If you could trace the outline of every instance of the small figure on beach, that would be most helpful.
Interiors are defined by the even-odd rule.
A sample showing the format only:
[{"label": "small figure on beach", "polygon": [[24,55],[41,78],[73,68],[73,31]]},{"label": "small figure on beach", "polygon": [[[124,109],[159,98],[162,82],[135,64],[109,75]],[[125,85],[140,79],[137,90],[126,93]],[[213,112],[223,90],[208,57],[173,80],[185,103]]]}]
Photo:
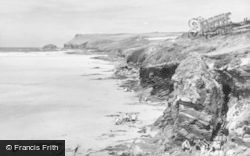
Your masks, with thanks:
[{"label": "small figure on beach", "polygon": [[203,156],[225,156],[225,152],[221,149],[220,150],[216,150],[212,147],[210,150],[205,153],[205,155],[200,155]]},{"label": "small figure on beach", "polygon": [[202,147],[206,149],[210,148],[209,147],[209,145],[205,139],[201,140],[200,139],[196,142],[195,147],[197,150],[201,150]]},{"label": "small figure on beach", "polygon": [[188,150],[191,154],[192,150],[192,149],[188,140],[185,140],[182,144],[182,150],[184,151]]},{"label": "small figure on beach", "polygon": [[121,120],[128,122],[130,121],[129,115],[130,114],[126,113],[123,115],[123,119]]},{"label": "small figure on beach", "polygon": [[119,118],[115,118],[115,125],[120,125],[122,122],[123,121]]},{"label": "small figure on beach", "polygon": [[201,153],[200,151],[200,156],[206,156],[207,151],[208,151],[205,145],[201,145],[200,149]]},{"label": "small figure on beach", "polygon": [[212,147],[216,149],[214,150],[221,150],[221,147],[226,143],[227,139],[227,138],[223,133],[222,135],[216,136],[214,139],[213,144],[212,142]]},{"label": "small figure on beach", "polygon": [[138,117],[138,113],[132,113],[131,116],[131,121],[135,122],[136,120],[137,122]]},{"label": "small figure on beach", "polygon": [[126,92],[130,92],[131,90],[127,87],[125,87],[123,91]]},{"label": "small figure on beach", "polygon": [[212,146],[209,148],[209,144],[203,144],[201,147],[201,149],[200,156],[224,156],[224,151],[222,149],[218,150],[214,149],[216,148]]},{"label": "small figure on beach", "polygon": [[212,148],[216,150],[220,150],[221,148],[221,142],[217,140],[216,140],[212,143],[211,148]]},{"label": "small figure on beach", "polygon": [[149,101],[148,100],[147,96],[141,96],[140,98],[139,96],[139,101],[140,103],[145,102]]}]

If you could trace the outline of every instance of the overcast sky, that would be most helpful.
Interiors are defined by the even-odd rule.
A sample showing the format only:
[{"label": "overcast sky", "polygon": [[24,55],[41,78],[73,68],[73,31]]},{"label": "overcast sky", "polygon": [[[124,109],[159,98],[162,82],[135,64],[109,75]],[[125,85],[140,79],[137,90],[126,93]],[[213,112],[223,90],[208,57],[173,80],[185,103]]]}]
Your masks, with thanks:
[{"label": "overcast sky", "polygon": [[179,31],[185,31],[189,30],[187,23],[190,18],[201,16],[207,18],[222,13],[230,12],[232,13],[231,17],[232,21],[241,21],[246,17],[250,17],[250,0],[0,0],[0,46],[3,47],[17,46],[26,47],[40,47],[46,44],[51,43],[55,44],[60,47],[66,42],[73,38],[75,34],[96,33],[119,33],[126,32],[130,33],[149,32],[160,31],[164,32]]}]

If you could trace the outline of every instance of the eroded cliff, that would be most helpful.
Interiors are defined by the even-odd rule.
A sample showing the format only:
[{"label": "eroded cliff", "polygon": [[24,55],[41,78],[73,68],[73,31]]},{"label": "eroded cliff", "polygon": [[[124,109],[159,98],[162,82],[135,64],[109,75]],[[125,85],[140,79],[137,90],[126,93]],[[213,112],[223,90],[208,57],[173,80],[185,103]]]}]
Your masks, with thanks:
[{"label": "eroded cliff", "polygon": [[[181,151],[181,145],[184,140],[188,140],[193,147],[197,142],[202,141],[210,145],[219,140],[221,144],[221,150],[226,156],[240,155],[245,156],[249,155],[250,140],[248,134],[243,139],[244,127],[249,127],[250,115],[249,111],[250,105],[250,34],[249,30],[243,32],[235,31],[231,34],[225,35],[219,35],[209,39],[201,38],[194,40],[189,39],[184,35],[175,40],[175,42],[162,42],[158,44],[151,44],[139,51],[137,50],[132,51],[127,57],[128,68],[122,74],[123,69],[119,69],[116,74],[125,75],[129,75],[132,69],[138,69],[133,73],[138,75],[140,79],[134,79],[134,86],[129,86],[130,83],[123,83],[134,90],[140,90],[140,99],[147,101],[159,100],[165,103],[166,108],[162,115],[151,127],[152,131],[157,131],[157,135],[151,135],[150,131],[147,138],[143,137],[137,140],[129,146],[129,151],[126,145],[122,148],[123,154],[131,155],[199,155],[201,149],[197,149],[190,153]],[[142,56],[145,57],[142,61],[138,61]]]}]

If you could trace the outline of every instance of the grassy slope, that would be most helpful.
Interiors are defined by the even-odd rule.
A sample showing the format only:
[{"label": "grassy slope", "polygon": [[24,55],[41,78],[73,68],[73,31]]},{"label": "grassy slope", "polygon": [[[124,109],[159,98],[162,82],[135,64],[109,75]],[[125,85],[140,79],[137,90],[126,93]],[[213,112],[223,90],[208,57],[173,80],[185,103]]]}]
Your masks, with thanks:
[{"label": "grassy slope", "polygon": [[247,33],[237,33],[229,35],[217,36],[214,37],[209,39],[201,38],[194,40],[192,40],[186,37],[181,37],[177,39],[175,43],[167,42],[162,43],[160,48],[158,51],[150,52],[149,55],[144,63],[145,65],[150,64],[160,64],[166,62],[170,62],[177,61],[177,62],[185,58],[192,53],[197,54],[195,53],[202,54],[210,56],[208,55],[220,55],[225,54],[240,53],[244,53],[250,49],[250,32],[245,32]]},{"label": "grassy slope", "polygon": [[133,34],[129,34],[125,33],[119,34],[91,34],[79,35],[81,34],[76,35],[73,39],[65,44],[66,45],[78,45],[86,43],[86,49],[97,49],[101,51],[108,51],[125,50],[133,48],[136,48],[144,46],[150,43],[150,41],[146,39],[148,38],[161,37],[165,37],[174,35],[178,35],[181,33],[162,33],[158,32],[160,33],[153,33]]}]

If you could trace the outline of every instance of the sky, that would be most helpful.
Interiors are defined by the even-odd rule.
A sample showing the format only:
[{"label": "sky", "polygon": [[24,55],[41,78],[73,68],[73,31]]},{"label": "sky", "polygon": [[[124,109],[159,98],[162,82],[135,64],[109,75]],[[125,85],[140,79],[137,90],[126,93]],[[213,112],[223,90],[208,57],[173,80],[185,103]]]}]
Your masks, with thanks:
[{"label": "sky", "polygon": [[187,31],[190,29],[187,24],[189,19],[201,16],[201,17],[208,18],[223,13],[232,12],[231,20],[235,22],[241,21],[246,17],[250,17],[250,0],[0,0],[0,47],[40,47],[51,43],[61,47],[65,43],[73,38],[77,34],[106,33],[124,33],[161,32],[170,32]]}]

